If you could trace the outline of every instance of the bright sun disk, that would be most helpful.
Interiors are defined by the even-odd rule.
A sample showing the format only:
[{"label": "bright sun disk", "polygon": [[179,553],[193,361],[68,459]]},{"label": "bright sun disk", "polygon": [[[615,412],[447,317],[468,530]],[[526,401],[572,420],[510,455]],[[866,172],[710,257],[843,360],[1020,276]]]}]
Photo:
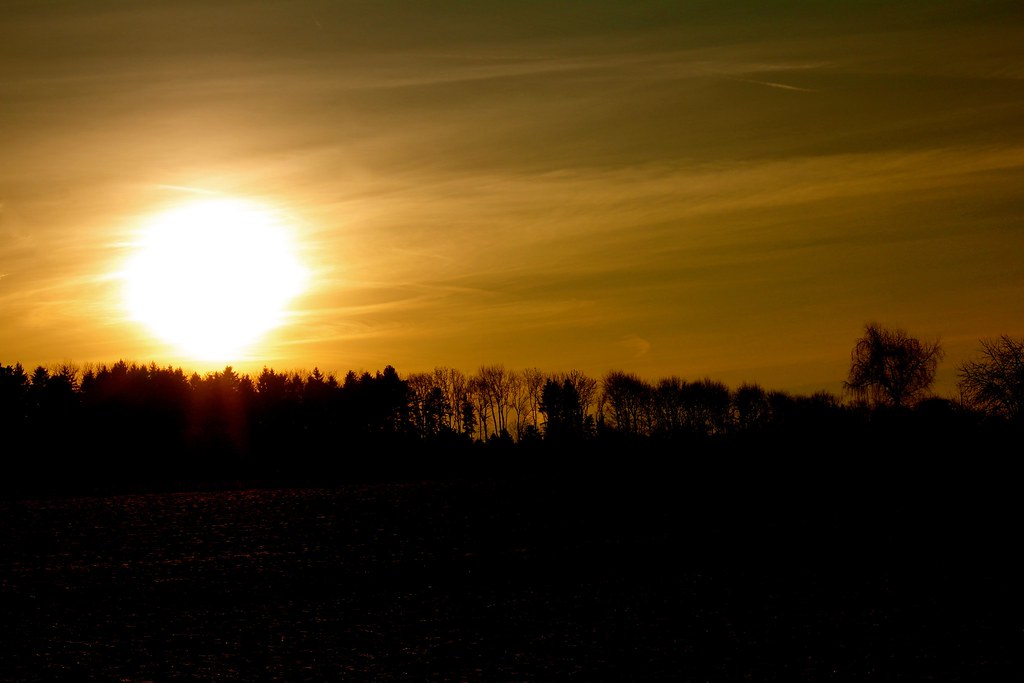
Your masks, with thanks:
[{"label": "bright sun disk", "polygon": [[124,271],[125,304],[134,319],[146,325],[156,335],[199,360],[228,360],[284,322],[290,301],[304,289],[308,273],[298,259],[291,234],[275,212],[255,204],[238,200],[219,199],[192,203],[159,214],[143,227],[137,246]]}]

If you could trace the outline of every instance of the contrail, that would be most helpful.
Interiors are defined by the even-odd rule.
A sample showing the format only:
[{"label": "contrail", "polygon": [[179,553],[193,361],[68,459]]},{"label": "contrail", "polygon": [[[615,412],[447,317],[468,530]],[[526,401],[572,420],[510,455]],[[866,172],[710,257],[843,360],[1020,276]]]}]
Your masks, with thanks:
[{"label": "contrail", "polygon": [[776,82],[751,79],[747,79],[735,77],[728,78],[735,81],[760,85],[776,88],[802,92],[817,92],[817,90],[784,84]]}]

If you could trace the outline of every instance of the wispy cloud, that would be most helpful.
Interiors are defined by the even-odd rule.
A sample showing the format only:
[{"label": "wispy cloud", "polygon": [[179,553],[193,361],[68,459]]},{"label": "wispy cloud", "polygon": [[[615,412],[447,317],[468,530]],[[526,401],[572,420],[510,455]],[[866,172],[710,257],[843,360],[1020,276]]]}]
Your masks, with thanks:
[{"label": "wispy cloud", "polygon": [[812,88],[806,88],[777,82],[745,78],[732,77],[728,79],[737,82],[747,83],[786,90],[801,92],[817,92],[817,90]]},{"label": "wispy cloud", "polygon": [[621,344],[631,353],[634,358],[640,358],[648,354],[651,348],[651,343],[647,340],[637,335],[634,334],[623,337]]},{"label": "wispy cloud", "polygon": [[162,190],[166,190],[174,192],[179,192],[189,194],[214,195],[220,195],[224,193],[213,190],[186,186],[165,184],[157,184],[155,187]]}]

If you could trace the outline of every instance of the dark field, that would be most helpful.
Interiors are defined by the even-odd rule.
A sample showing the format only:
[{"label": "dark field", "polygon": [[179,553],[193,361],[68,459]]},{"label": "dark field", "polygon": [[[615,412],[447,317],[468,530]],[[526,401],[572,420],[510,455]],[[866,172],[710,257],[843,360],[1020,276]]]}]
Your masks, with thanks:
[{"label": "dark field", "polygon": [[745,483],[693,476],[644,482],[603,477],[577,483],[510,480],[392,483],[87,497],[58,497],[0,502],[0,610],[0,678],[5,681],[330,680],[392,681],[1019,680],[1022,648],[1018,502],[1004,497],[1016,487],[1004,481],[989,489],[984,477],[904,481],[882,487],[819,473],[818,482],[792,480],[785,487],[751,475]]}]

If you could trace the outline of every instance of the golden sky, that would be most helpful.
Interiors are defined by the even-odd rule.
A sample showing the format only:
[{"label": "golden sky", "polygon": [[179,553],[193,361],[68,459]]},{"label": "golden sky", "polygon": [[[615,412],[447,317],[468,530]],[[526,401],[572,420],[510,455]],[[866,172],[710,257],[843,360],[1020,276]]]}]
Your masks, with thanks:
[{"label": "golden sky", "polygon": [[[152,216],[202,197],[256,201],[283,215],[309,273],[307,291],[293,299],[285,323],[238,356],[213,362],[216,367],[373,371],[391,363],[403,374],[445,365],[473,372],[484,363],[601,375],[614,368],[654,379],[673,375],[804,392],[840,390],[854,342],[870,319],[942,343],[948,355],[939,370],[939,393],[953,393],[958,363],[977,354],[979,338],[1024,334],[1024,8],[1020,2],[597,2],[105,1],[5,1],[0,32],[0,364],[110,363],[120,358],[201,369],[204,364],[159,339],[132,318],[122,297],[124,267]],[[189,279],[191,259],[185,255],[179,277]]]}]

